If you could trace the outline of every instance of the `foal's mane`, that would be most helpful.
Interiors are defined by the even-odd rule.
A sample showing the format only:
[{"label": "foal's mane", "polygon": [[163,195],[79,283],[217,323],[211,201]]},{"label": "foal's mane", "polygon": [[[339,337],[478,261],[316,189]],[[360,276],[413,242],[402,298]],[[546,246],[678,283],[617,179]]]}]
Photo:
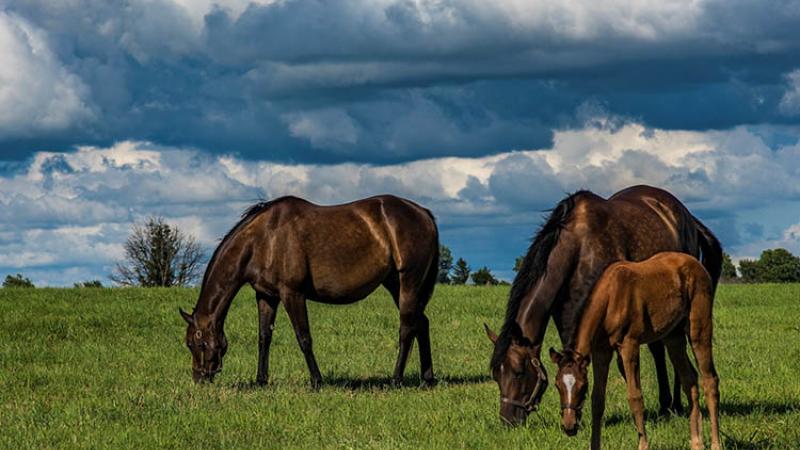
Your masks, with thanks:
[{"label": "foal's mane", "polygon": [[215,250],[207,265],[202,281],[201,288],[205,285],[211,269],[218,258],[221,250],[230,239],[247,224],[251,222],[254,218],[277,203],[293,197],[291,196],[284,196],[268,201],[262,201],[254,204],[245,209],[241,216],[240,220],[226,233]]},{"label": "foal's mane", "polygon": [[497,368],[502,363],[514,337],[520,334],[516,319],[523,300],[534,284],[546,274],[549,255],[558,242],[560,231],[565,225],[574,206],[576,197],[589,191],[577,191],[563,199],[551,210],[550,214],[535,236],[523,260],[520,268],[513,282],[507,306],[505,321],[498,336],[490,364],[493,369]]}]

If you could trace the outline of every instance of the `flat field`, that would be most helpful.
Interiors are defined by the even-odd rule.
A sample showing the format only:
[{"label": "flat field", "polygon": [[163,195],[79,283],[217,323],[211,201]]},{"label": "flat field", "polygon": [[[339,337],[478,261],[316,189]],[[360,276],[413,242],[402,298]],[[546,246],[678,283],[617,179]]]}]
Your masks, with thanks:
[{"label": "flat field", "polygon": [[[530,416],[527,426],[509,430],[498,419],[498,390],[487,369],[491,345],[482,331],[483,321],[499,329],[508,293],[508,288],[438,286],[428,309],[432,330],[434,368],[441,383],[431,389],[418,389],[418,357],[415,347],[402,389],[387,386],[397,351],[398,314],[388,294],[381,289],[364,301],[348,306],[309,305],[315,350],[326,384],[318,393],[309,390],[307,369],[285,312],[280,310],[273,341],[269,387],[255,387],[257,315],[253,291],[244,288],[233,304],[226,325],[229,347],[224,370],[212,385],[195,386],[190,379],[190,354],[183,344],[185,326],[177,312],[178,305],[190,309],[198,296],[195,289],[0,289],[0,448],[258,448],[527,448],[564,449],[589,447],[588,404],[582,432],[570,439],[559,430],[557,393],[552,388],[546,393],[540,413]],[[715,356],[721,379],[721,424],[726,448],[800,448],[800,285],[722,285],[715,306]],[[651,446],[656,449],[689,447],[689,427],[686,417],[656,418],[657,400],[652,361],[646,350],[643,354],[643,382]],[[619,373],[611,372],[604,438],[606,449],[633,448],[637,442]],[[556,345],[554,330],[549,330],[546,345]]]}]

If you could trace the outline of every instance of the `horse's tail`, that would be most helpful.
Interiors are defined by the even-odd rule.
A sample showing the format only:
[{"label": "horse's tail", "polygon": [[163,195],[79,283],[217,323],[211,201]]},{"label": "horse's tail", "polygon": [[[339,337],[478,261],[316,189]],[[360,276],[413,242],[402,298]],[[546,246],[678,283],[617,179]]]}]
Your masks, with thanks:
[{"label": "horse's tail", "polygon": [[721,275],[723,257],[723,253],[721,245],[719,241],[713,233],[699,220],[693,216],[692,218],[698,233],[698,239],[701,252],[701,260],[703,265],[710,275],[712,282],[712,293],[715,291]]},{"label": "horse's tail", "polygon": [[434,241],[435,247],[430,263],[429,267],[418,295],[423,304],[427,304],[433,293],[434,288],[438,278],[439,267],[440,249],[438,230],[435,219],[432,213],[426,209],[426,211],[430,217],[433,223],[435,232],[435,237]]}]

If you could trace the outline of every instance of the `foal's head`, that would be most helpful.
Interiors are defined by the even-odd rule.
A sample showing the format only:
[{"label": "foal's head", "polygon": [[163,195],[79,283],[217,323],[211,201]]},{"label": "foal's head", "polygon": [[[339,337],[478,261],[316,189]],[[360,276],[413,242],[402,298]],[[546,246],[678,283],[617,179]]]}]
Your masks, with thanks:
[{"label": "foal's head", "polygon": [[556,376],[556,386],[560,396],[562,423],[562,428],[567,435],[574,436],[578,430],[583,406],[588,389],[588,368],[590,361],[590,355],[583,355],[571,350],[565,350],[562,354],[550,347],[550,359],[558,366],[558,372]]},{"label": "foal's head", "polygon": [[206,381],[212,382],[215,375],[223,369],[222,361],[227,349],[228,343],[223,331],[214,327],[213,322],[202,327],[193,315],[180,310],[181,315],[188,325],[185,342],[193,356],[192,371],[192,376],[195,383]]},{"label": "foal's head", "polygon": [[[547,384],[547,376],[541,363],[539,357],[541,346],[533,346],[531,342],[523,336],[518,326],[512,326],[509,332],[510,343],[501,360],[493,358],[492,369],[492,376],[498,384],[500,389],[500,415],[502,420],[512,426],[520,425],[524,423],[529,413],[537,408],[545,391]],[[497,348],[498,344],[498,336],[484,324],[487,335]]]}]

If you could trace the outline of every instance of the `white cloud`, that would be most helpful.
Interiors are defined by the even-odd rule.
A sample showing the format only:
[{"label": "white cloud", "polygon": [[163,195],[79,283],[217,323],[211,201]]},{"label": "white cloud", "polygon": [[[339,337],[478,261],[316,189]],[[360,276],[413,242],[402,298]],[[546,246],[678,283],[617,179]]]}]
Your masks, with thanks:
[{"label": "white cloud", "polygon": [[787,88],[780,102],[779,107],[782,112],[787,115],[796,115],[800,114],[800,69],[796,69],[786,74]]},{"label": "white cloud", "polygon": [[65,129],[77,123],[90,120],[94,117],[89,96],[89,90],[79,77],[65,68],[54,55],[50,48],[44,31],[37,28],[19,16],[0,11],[0,52],[2,59],[0,66],[0,138],[28,136],[40,131],[51,131]]},{"label": "white cloud", "polygon": [[[236,220],[243,207],[259,199],[293,194],[321,204],[334,204],[383,193],[392,193],[413,199],[431,208],[437,216],[445,239],[461,227],[484,228],[490,237],[496,225],[521,227],[533,233],[542,209],[551,206],[567,192],[586,187],[604,196],[634,184],[653,184],[670,190],[702,217],[708,212],[714,221],[719,211],[727,211],[727,218],[715,224],[723,240],[730,239],[746,255],[757,250],[752,242],[740,242],[736,229],[736,217],[739,212],[764,206],[765,201],[797,204],[800,194],[800,144],[771,149],[766,143],[763,129],[754,130],[743,127],[725,131],[695,132],[649,129],[635,123],[606,126],[596,120],[586,128],[556,131],[553,148],[512,152],[477,158],[439,158],[382,166],[365,164],[307,165],[245,160],[232,156],[215,156],[190,149],[159,147],[143,142],[122,142],[107,148],[83,147],[72,153],[37,153],[26,170],[0,177],[0,268],[42,274],[52,269],[54,281],[63,279],[63,270],[50,268],[77,267],[82,277],[93,270],[94,278],[102,278],[120,251],[131,222],[155,213],[195,235],[209,251]],[[800,225],[787,223],[781,237],[760,241],[757,245],[798,248]],[[784,128],[781,135],[790,133],[800,138],[800,130]],[[774,228],[767,217],[762,225]]]}]

